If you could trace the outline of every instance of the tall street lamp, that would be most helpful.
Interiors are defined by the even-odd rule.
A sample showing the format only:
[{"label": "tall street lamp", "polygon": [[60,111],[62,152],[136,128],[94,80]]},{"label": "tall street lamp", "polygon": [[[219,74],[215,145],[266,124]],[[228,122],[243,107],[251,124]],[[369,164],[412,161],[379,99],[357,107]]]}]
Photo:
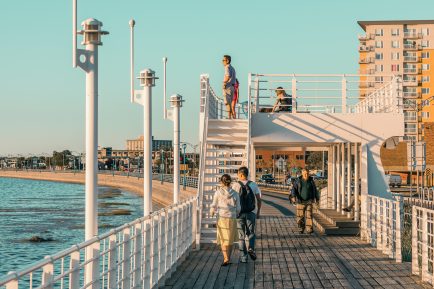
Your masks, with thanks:
[{"label": "tall street lamp", "polygon": [[138,78],[143,89],[139,90],[134,90],[134,30],[135,22],[132,18],[129,22],[131,37],[131,59],[130,57],[131,65],[131,101],[138,104],[142,105],[144,110],[144,154],[143,158],[144,198],[144,216],[148,216],[151,212],[152,208],[152,89],[155,85],[155,81],[157,78],[154,71],[150,69],[142,69]]},{"label": "tall street lamp", "polygon": [[173,168],[174,168],[173,175],[173,183],[174,187],[173,198],[173,202],[174,204],[178,203],[179,199],[180,183],[180,128],[180,107],[182,107],[182,95],[176,94],[171,96],[171,105],[173,112],[174,131],[173,154],[173,163],[174,161]]}]

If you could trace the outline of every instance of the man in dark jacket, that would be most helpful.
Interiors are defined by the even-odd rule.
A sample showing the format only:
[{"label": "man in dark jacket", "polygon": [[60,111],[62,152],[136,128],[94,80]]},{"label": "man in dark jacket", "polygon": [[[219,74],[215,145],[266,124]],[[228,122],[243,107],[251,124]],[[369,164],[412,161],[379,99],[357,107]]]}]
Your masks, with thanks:
[{"label": "man in dark jacket", "polygon": [[312,210],[313,204],[319,201],[320,196],[312,177],[309,176],[309,170],[305,168],[302,171],[302,175],[295,181],[291,191],[291,201],[298,204],[296,205],[297,213],[297,222],[299,229],[300,233],[307,232],[305,233],[310,234],[313,232],[312,225]]}]

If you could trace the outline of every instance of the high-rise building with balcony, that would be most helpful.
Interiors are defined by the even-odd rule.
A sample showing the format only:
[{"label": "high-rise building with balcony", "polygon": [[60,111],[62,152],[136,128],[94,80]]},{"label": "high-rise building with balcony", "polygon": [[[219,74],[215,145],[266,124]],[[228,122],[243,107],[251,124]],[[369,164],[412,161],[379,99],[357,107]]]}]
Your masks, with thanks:
[{"label": "high-rise building with balcony", "polygon": [[434,20],[398,20],[396,21],[359,21],[358,23],[366,33],[359,36],[359,59],[361,79],[360,97],[365,97],[383,82],[383,78],[392,75],[398,75],[402,77],[403,97],[405,120],[405,139],[424,140],[424,123],[434,122],[434,101],[430,104],[428,99],[434,95]]}]

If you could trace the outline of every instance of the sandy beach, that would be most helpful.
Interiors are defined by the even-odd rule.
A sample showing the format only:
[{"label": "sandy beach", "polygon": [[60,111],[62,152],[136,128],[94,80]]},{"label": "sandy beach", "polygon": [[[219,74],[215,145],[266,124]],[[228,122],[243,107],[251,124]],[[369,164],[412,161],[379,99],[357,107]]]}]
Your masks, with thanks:
[{"label": "sandy beach", "polygon": [[[4,171],[0,170],[0,177],[15,178],[60,182],[84,184],[84,173],[61,172],[41,171]],[[128,191],[139,195],[143,195],[143,179],[139,178],[107,174],[98,174],[98,186],[104,186],[113,187]],[[171,204],[173,199],[173,184],[165,182],[164,184],[154,180],[153,183],[153,201],[165,206]],[[188,186],[184,192],[181,185],[180,200],[196,195],[197,189],[193,188],[188,188]]]}]

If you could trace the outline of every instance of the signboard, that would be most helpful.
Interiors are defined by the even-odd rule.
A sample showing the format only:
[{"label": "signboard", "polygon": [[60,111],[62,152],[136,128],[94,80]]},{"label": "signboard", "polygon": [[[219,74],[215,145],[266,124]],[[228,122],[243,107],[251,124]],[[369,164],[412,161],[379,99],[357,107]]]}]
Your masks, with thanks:
[{"label": "signboard", "polygon": [[182,171],[186,170],[190,169],[188,168],[188,164],[183,165],[185,164],[180,164],[180,170],[184,170]]}]

